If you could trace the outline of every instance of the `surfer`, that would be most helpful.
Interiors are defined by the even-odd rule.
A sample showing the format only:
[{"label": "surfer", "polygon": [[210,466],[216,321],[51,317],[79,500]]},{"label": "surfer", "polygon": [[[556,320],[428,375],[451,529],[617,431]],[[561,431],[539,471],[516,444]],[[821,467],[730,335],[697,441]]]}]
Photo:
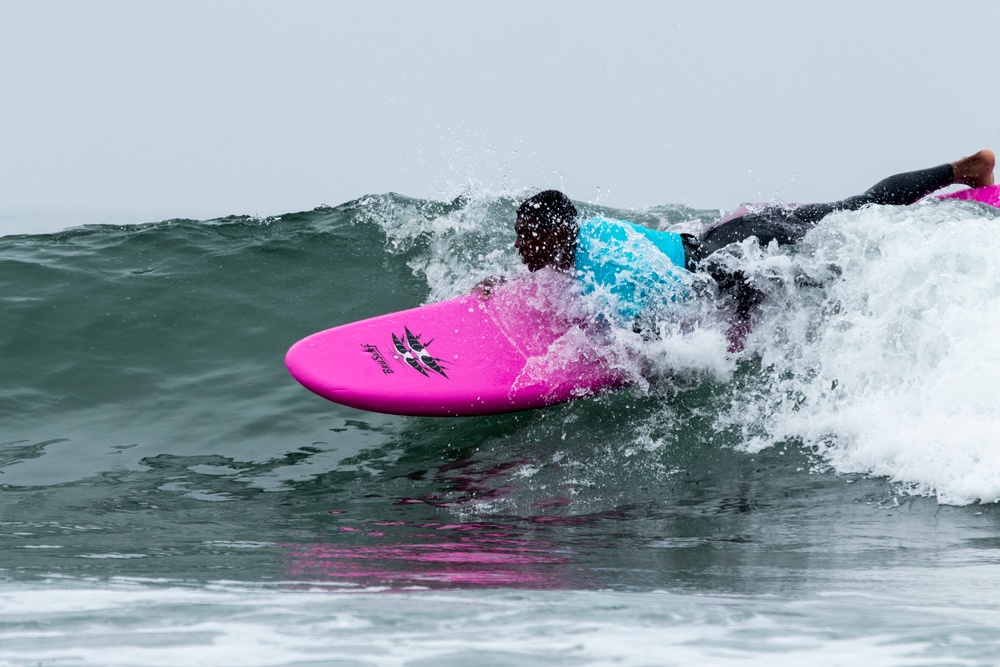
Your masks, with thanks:
[{"label": "surfer", "polygon": [[[889,176],[862,194],[831,203],[802,205],[797,207],[769,206],[709,226],[698,236],[649,229],[630,222],[596,217],[581,222],[576,208],[563,192],[546,190],[526,199],[517,210],[515,247],[530,272],[547,267],[562,271],[573,271],[583,284],[584,293],[599,292],[612,298],[623,323],[631,321],[656,298],[670,300],[678,298],[686,273],[700,271],[712,276],[722,292],[734,300],[735,327],[746,333],[751,313],[762,297],[742,273],[726,269],[717,252],[727,246],[755,236],[762,246],[774,242],[780,245],[794,244],[822,219],[835,211],[856,210],[868,204],[909,205],[943,187],[958,183],[977,188],[994,184],[994,152],[985,149],[967,157],[937,167]],[[476,286],[487,297],[491,288],[503,280],[489,277]]]}]

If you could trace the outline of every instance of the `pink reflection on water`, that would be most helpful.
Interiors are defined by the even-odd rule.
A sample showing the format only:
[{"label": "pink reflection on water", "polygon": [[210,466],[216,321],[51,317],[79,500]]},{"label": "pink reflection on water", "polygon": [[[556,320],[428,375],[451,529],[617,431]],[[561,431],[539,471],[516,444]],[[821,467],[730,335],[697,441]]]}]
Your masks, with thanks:
[{"label": "pink reflection on water", "polygon": [[[420,505],[445,510],[433,514],[445,521],[357,520],[348,516],[336,518],[338,525],[329,527],[328,542],[309,544],[285,544],[285,577],[301,582],[395,589],[411,587],[502,587],[532,589],[558,589],[571,587],[581,571],[577,556],[586,556],[579,550],[558,549],[548,541],[531,538],[551,533],[551,528],[578,527],[600,520],[624,518],[627,508],[585,515],[569,514],[572,504],[571,496],[560,491],[552,497],[535,499],[531,506],[551,514],[515,518],[512,525],[472,521],[460,522],[454,508],[470,509],[469,505],[507,496],[510,475],[533,461],[525,457],[480,468],[472,458],[465,457],[440,466],[436,475],[446,485],[422,496],[397,498],[392,504],[407,517],[421,512]],[[331,510],[330,515],[350,514],[343,510]]]},{"label": "pink reflection on water", "polygon": [[[413,586],[473,586],[547,589],[563,587],[561,573],[571,561],[566,555],[555,552],[550,543],[511,538],[502,525],[469,523],[461,524],[432,525],[436,533],[400,534],[389,537],[398,540],[416,539],[421,541],[382,543],[377,540],[354,544],[287,544],[285,576],[294,580],[340,582],[367,587],[376,586],[395,588]],[[357,539],[363,529],[355,528],[344,539]],[[381,532],[366,532],[363,538],[378,538],[386,536]],[[406,523],[382,521],[379,525]]]}]

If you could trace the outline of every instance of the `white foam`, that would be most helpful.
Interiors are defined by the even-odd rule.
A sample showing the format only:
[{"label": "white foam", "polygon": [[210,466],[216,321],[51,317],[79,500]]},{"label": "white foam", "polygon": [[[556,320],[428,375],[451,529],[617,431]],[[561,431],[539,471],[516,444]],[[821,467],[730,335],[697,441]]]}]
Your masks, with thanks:
[{"label": "white foam", "polygon": [[[995,337],[1000,328],[1000,230],[984,209],[964,204],[935,203],[908,208],[878,207],[830,216],[811,232],[794,255],[775,248],[746,248],[746,266],[771,297],[765,318],[748,341],[748,350],[762,359],[763,376],[735,394],[730,421],[743,427],[751,450],[798,437],[838,471],[882,475],[950,504],[1000,500],[1000,350]],[[840,268],[841,275],[822,288],[794,287],[796,275],[831,276],[830,264]]]},{"label": "white foam", "polygon": [[950,606],[854,595],[814,596],[798,599],[600,591],[556,592],[490,591],[397,593],[390,598],[371,592],[338,594],[317,589],[296,592],[261,588],[214,586],[206,590],[159,584],[65,582],[63,586],[0,588],[0,665],[64,664],[114,666],[228,665],[246,667],[335,664],[400,666],[488,664],[549,665],[607,664],[634,666],[657,664],[809,665],[990,664],[997,655],[996,611],[984,603]]}]

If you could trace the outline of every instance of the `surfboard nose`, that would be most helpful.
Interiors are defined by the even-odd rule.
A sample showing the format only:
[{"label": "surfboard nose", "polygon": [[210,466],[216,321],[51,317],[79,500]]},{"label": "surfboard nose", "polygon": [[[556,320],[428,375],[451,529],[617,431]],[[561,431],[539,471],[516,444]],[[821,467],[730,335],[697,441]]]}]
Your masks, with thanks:
[{"label": "surfboard nose", "polygon": [[336,391],[341,388],[335,380],[336,375],[326,375],[321,371],[327,366],[323,363],[329,356],[320,341],[315,340],[316,333],[293,344],[286,353],[284,361],[286,368],[295,380],[309,390],[326,398],[332,398],[326,394]]}]

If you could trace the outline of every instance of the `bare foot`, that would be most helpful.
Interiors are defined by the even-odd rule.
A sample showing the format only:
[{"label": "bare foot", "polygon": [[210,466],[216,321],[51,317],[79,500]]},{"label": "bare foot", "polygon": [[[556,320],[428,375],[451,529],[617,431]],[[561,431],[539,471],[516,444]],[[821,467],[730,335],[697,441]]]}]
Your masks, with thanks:
[{"label": "bare foot", "polygon": [[985,149],[975,154],[952,163],[955,182],[967,185],[974,188],[994,185],[994,173],[995,157],[993,151]]}]

